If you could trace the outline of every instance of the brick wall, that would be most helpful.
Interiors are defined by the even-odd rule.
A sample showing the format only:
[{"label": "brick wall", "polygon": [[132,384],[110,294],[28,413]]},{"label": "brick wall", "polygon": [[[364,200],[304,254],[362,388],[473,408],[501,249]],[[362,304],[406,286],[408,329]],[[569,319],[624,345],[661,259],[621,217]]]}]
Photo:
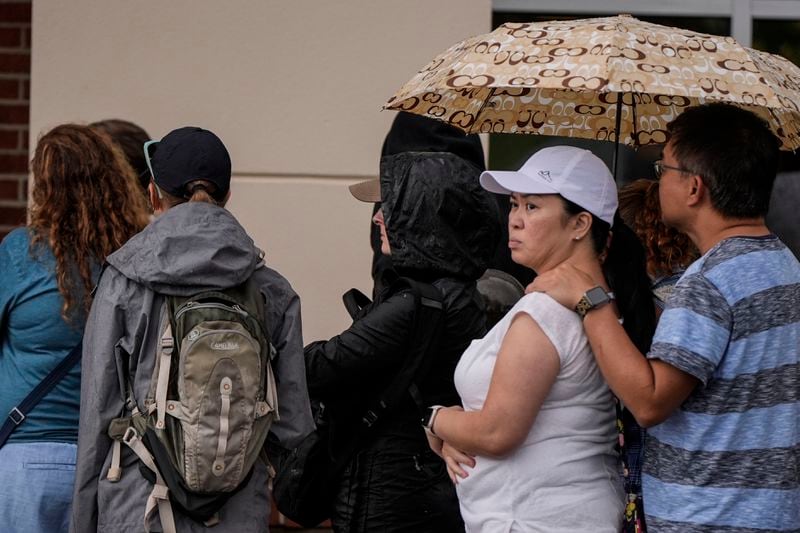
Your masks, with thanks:
[{"label": "brick wall", "polygon": [[0,240],[14,227],[25,223],[27,190],[28,165],[31,26],[31,1],[14,1],[0,0]]}]

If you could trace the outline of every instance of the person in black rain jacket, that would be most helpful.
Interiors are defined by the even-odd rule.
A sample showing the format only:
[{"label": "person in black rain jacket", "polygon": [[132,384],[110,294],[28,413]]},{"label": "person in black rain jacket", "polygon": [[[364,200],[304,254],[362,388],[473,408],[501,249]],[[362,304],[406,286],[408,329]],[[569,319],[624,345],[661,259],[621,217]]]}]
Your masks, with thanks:
[{"label": "person in black rain jacket", "polygon": [[375,301],[363,307],[348,330],[326,341],[315,342],[305,347],[307,379],[311,399],[323,402],[333,423],[334,436],[361,435],[340,480],[332,523],[336,532],[388,531],[439,532],[463,531],[456,495],[442,460],[429,449],[420,419],[422,413],[410,395],[387,413],[366,433],[359,422],[366,409],[387,387],[414,345],[411,328],[416,306],[409,290],[392,283],[399,275],[436,286],[443,298],[442,324],[425,355],[431,358],[425,375],[416,377],[425,405],[452,405],[460,402],[453,384],[453,372],[460,356],[473,339],[484,336],[486,329],[486,313],[475,283],[487,266],[501,232],[496,201],[478,185],[479,167],[451,152],[405,152],[381,158],[380,179],[350,187],[357,199],[382,203],[372,219],[381,231],[381,247],[384,254],[391,255],[391,268],[384,271]]}]

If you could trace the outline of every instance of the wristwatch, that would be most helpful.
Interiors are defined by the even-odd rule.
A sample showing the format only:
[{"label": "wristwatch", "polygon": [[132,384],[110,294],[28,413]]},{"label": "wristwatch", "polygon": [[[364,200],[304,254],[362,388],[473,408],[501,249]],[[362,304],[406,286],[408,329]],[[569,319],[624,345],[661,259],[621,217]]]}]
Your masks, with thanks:
[{"label": "wristwatch", "polygon": [[612,295],[608,293],[600,286],[596,286],[585,293],[576,306],[575,310],[582,320],[590,310],[594,309],[610,302],[612,298]]},{"label": "wristwatch", "polygon": [[433,426],[435,421],[436,416],[439,410],[445,406],[439,405],[435,405],[427,408],[427,409],[421,420],[422,426],[433,435],[436,436],[433,430]]}]

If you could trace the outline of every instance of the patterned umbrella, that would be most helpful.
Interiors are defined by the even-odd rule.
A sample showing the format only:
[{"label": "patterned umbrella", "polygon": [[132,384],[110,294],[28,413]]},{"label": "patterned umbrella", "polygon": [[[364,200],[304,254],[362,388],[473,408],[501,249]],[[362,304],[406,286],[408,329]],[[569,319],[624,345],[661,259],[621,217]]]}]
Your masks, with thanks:
[{"label": "patterned umbrella", "polygon": [[384,109],[403,110],[443,120],[468,132],[515,133],[566,136],[613,141],[634,146],[666,143],[666,125],[687,107],[713,101],[725,101],[751,110],[768,121],[786,151],[800,148],[800,68],[784,58],[741,46],[733,38],[710,35],[643,22],[625,14],[613,17],[534,23],[506,23],[492,32],[462,41],[435,58],[407,83],[385,104]]}]

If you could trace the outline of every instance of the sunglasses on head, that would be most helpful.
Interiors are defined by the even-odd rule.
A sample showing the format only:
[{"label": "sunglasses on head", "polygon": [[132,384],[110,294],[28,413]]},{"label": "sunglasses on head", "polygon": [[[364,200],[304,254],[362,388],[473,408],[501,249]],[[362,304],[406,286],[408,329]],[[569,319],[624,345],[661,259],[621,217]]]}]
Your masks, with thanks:
[{"label": "sunglasses on head", "polygon": [[163,197],[160,189],[155,182],[153,169],[151,160],[155,153],[159,142],[155,140],[151,140],[144,143],[143,148],[145,159],[147,166],[147,170],[143,171],[142,176],[149,172],[150,179],[156,187],[155,187],[159,197],[159,198]]},{"label": "sunglasses on head", "polygon": [[143,148],[145,159],[147,166],[147,171],[149,171],[152,180],[154,176],[151,160],[156,151],[159,141],[151,140],[144,143]]}]

